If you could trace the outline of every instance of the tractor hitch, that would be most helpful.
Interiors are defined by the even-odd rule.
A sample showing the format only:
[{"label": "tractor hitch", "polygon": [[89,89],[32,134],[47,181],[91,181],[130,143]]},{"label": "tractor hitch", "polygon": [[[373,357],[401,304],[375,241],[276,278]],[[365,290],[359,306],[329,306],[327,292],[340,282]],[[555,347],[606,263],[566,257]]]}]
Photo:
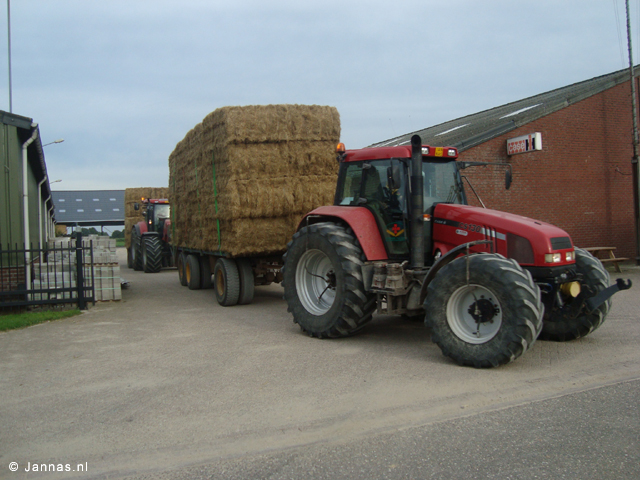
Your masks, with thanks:
[{"label": "tractor hitch", "polygon": [[630,278],[626,282],[622,279],[617,279],[616,284],[612,285],[601,291],[596,295],[586,300],[586,305],[588,312],[592,312],[595,310],[603,303],[616,293],[620,291],[630,289],[632,285]]}]

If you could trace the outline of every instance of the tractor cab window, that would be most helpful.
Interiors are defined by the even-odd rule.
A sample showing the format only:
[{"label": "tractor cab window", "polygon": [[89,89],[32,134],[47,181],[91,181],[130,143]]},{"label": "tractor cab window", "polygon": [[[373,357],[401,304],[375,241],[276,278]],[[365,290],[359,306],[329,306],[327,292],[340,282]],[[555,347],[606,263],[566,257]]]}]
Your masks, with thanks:
[{"label": "tractor cab window", "polygon": [[424,182],[423,186],[424,206],[425,212],[436,203],[449,203],[462,204],[466,203],[464,197],[463,191],[456,165],[452,160],[447,162],[423,162],[423,176]]},{"label": "tractor cab window", "polygon": [[407,173],[405,164],[396,159],[388,159],[344,164],[336,197],[336,204],[341,205],[363,206],[369,209],[374,215],[378,223],[390,255],[405,255],[409,253],[406,226],[407,199],[408,191],[406,183]]},{"label": "tractor cab window", "polygon": [[147,211],[148,219],[148,223],[149,229],[156,231],[161,234],[163,233],[164,225],[164,221],[170,218],[170,205],[166,204],[149,204]]}]

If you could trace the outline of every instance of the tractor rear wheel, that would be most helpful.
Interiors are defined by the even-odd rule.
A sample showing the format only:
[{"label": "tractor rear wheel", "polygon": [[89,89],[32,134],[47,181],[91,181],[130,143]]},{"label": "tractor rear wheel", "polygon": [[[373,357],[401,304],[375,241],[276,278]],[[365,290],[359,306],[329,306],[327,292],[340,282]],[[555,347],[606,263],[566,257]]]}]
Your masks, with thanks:
[{"label": "tractor rear wheel", "polygon": [[429,285],[425,305],[427,325],[432,328],[432,339],[441,349],[443,354],[451,358],[459,364],[478,368],[493,367],[511,362],[526,352],[534,343],[541,331],[543,308],[539,289],[528,272],[522,269],[517,262],[496,254],[480,254],[459,258],[444,266]]},{"label": "tractor rear wheel", "polygon": [[142,260],[143,268],[145,273],[157,273],[162,269],[163,249],[161,241],[157,236],[151,235],[146,235],[143,237],[142,250]]},{"label": "tractor rear wheel", "polygon": [[300,229],[293,237],[284,256],[283,279],[284,295],[295,323],[299,324],[302,330],[312,336],[320,338],[348,336],[356,332],[371,320],[376,304],[376,296],[366,292],[362,280],[361,267],[365,258],[362,250],[357,240],[350,230],[339,225],[331,223],[319,223]]},{"label": "tractor rear wheel", "polygon": [[200,264],[198,256],[193,254],[189,254],[186,258],[185,270],[185,274],[187,285],[190,290],[199,290],[201,287]]},{"label": "tractor rear wheel", "polygon": [[602,325],[609,311],[611,304],[611,298],[608,299],[594,311],[589,313],[585,311],[584,301],[610,286],[610,276],[600,261],[588,252],[579,248],[575,248],[577,273],[583,276],[580,294],[575,298],[565,297],[563,306],[553,308],[545,315],[543,328],[539,339],[557,341],[569,341],[586,336]]},{"label": "tractor rear wheel", "polygon": [[214,267],[214,288],[216,299],[221,306],[233,306],[237,304],[240,296],[240,277],[236,263],[233,259],[223,258],[219,258]]},{"label": "tractor rear wheel", "polygon": [[142,258],[142,253],[141,238],[134,228],[132,231],[131,240],[131,250],[132,266],[135,271],[140,271],[143,269]]}]

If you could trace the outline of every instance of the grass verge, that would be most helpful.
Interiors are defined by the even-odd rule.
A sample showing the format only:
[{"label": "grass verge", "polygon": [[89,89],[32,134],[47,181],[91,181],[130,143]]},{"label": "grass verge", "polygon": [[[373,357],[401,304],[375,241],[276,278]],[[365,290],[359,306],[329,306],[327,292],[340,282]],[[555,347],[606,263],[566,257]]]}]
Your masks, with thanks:
[{"label": "grass verge", "polygon": [[4,331],[26,327],[49,321],[65,318],[77,315],[81,313],[79,309],[71,309],[73,310],[55,311],[45,311],[29,312],[14,314],[0,315],[0,331]]}]

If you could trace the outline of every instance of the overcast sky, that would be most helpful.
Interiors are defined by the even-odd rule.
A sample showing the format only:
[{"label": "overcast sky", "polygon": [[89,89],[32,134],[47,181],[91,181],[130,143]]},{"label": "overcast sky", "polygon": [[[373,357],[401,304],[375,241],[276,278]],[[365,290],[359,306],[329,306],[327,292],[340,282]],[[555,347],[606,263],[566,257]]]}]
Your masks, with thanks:
[{"label": "overcast sky", "polygon": [[[33,118],[40,126],[43,145],[62,137],[66,142],[44,147],[50,180],[63,179],[52,190],[114,189],[168,185],[167,159],[178,141],[210,112],[225,105],[278,104],[315,104],[336,106],[341,115],[342,141],[350,148],[360,148],[383,140],[624,68],[628,65],[624,0],[539,0],[535,2],[508,0],[407,0],[385,1],[313,0],[269,1],[247,0],[161,0],[147,1],[125,0],[12,0],[11,11],[13,113]],[[3,22],[0,109],[9,110],[6,0],[0,18]],[[634,48],[640,51],[638,0],[631,0]]]}]

